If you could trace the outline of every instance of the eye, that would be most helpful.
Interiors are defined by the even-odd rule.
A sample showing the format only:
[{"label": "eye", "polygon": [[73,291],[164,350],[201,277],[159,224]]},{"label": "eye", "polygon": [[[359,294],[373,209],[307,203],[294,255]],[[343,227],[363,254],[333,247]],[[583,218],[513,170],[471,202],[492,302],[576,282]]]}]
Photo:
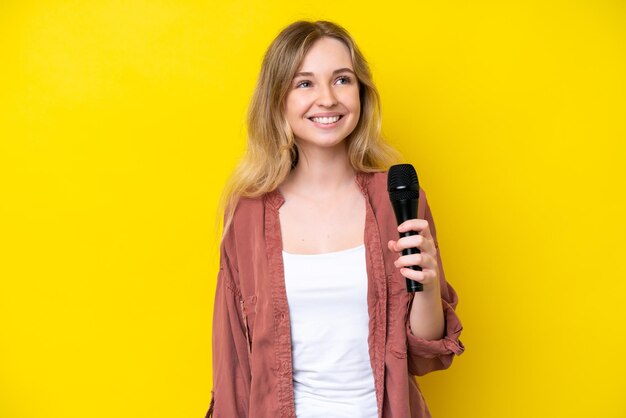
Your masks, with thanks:
[{"label": "eye", "polygon": [[301,81],[296,84],[296,88],[306,88],[311,86],[311,82],[307,80],[302,80],[304,81]]},{"label": "eye", "polygon": [[352,80],[351,79],[349,76],[341,76],[337,79],[336,84],[350,84]]}]

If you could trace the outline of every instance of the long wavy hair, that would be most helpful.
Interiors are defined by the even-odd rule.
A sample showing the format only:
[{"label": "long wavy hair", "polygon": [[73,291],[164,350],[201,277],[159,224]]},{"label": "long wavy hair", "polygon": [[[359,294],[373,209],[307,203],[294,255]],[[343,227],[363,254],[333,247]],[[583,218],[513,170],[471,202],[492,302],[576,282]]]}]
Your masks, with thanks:
[{"label": "long wavy hair", "polygon": [[328,37],[338,39],[346,45],[350,52],[354,71],[358,82],[361,107],[360,118],[353,132],[346,138],[350,163],[356,171],[369,172],[384,171],[400,159],[400,154],[383,140],[381,134],[381,116],[379,94],[373,82],[368,64],[349,33],[339,25],[328,21],[297,21],[283,29],[269,47],[264,57],[259,77],[249,106],[247,125],[248,142],[247,151],[227,182],[221,198],[218,214],[219,222],[224,215],[223,237],[231,223],[238,200],[243,197],[257,197],[274,190],[283,182],[298,161],[299,152],[293,133],[283,113],[283,105],[292,81],[309,49],[319,38]]}]

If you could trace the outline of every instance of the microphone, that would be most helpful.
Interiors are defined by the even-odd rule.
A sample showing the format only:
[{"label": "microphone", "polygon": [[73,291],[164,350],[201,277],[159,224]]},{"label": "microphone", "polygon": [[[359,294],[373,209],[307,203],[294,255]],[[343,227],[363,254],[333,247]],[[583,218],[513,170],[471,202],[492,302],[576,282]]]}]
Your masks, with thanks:
[{"label": "microphone", "polygon": [[[389,196],[396,218],[398,225],[408,220],[417,218],[419,194],[419,186],[417,174],[414,168],[411,164],[399,164],[390,167],[388,174],[388,187]],[[408,292],[418,292],[423,291],[423,285],[416,281],[406,278],[406,286]],[[409,248],[402,250],[402,255],[419,254],[420,250],[417,248]],[[404,237],[419,234],[414,231],[408,231],[400,234],[400,237]],[[411,266],[408,267],[416,271],[422,271],[421,266]]]}]

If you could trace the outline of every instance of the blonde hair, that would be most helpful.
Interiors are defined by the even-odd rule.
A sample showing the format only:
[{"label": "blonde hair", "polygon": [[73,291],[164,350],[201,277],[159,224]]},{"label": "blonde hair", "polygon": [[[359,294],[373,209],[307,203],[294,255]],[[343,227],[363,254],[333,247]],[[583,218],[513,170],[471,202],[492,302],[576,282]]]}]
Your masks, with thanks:
[{"label": "blonde hair", "polygon": [[381,119],[379,94],[373,82],[367,62],[348,32],[337,24],[326,21],[297,21],[283,29],[271,44],[264,57],[260,73],[248,110],[248,144],[247,151],[227,182],[219,207],[218,218],[224,212],[224,235],[230,226],[238,200],[242,197],[257,197],[274,190],[284,181],[298,160],[298,152],[294,136],[283,112],[283,104],[293,79],[309,49],[319,38],[330,37],[341,41],[349,48],[355,74],[358,81],[361,106],[361,115],[353,132],[346,138],[350,163],[356,171],[369,172],[383,171],[399,160],[400,154],[383,140],[381,134]]}]

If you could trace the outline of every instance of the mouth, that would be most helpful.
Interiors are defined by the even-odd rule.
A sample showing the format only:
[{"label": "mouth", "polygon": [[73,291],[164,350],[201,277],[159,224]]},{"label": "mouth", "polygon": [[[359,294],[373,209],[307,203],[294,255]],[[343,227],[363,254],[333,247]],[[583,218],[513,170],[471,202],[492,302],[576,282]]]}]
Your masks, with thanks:
[{"label": "mouth", "polygon": [[307,118],[310,120],[315,123],[322,125],[331,125],[336,123],[344,116],[342,115],[335,115],[335,116],[313,117]]}]

